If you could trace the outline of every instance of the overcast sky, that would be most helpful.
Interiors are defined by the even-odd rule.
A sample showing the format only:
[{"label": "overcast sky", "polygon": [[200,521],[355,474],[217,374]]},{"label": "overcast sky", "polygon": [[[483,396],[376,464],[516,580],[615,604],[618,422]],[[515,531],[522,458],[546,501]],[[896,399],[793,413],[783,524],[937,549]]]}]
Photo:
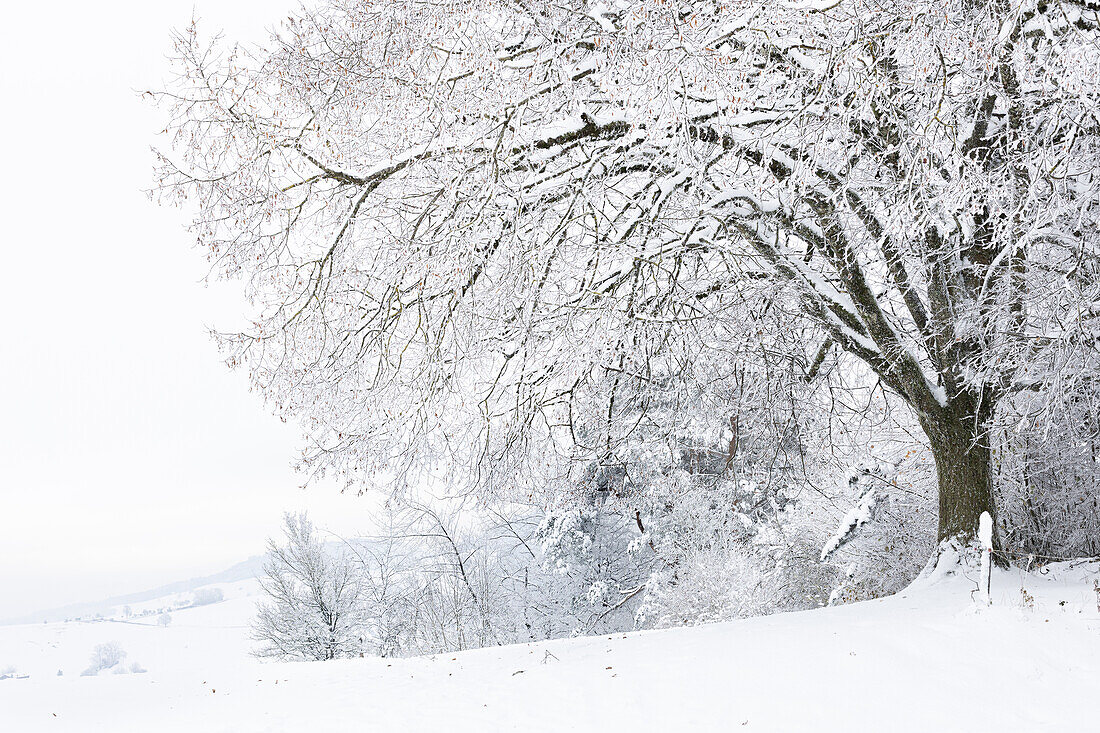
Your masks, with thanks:
[{"label": "overcast sky", "polygon": [[243,375],[227,370],[207,334],[208,326],[232,324],[244,309],[231,285],[203,285],[204,261],[184,229],[183,213],[159,208],[145,198],[160,113],[143,105],[135,90],[156,86],[165,77],[170,28],[187,25],[193,10],[208,28],[223,27],[229,37],[257,39],[298,3],[275,0],[171,0],[92,3],[9,3],[0,30],[0,242],[4,332],[0,344],[0,619],[51,606],[99,598],[222,569],[263,549],[265,537],[277,532],[282,511],[308,508],[318,523],[347,534],[366,524],[368,500],[340,495],[332,484],[299,489],[303,479],[290,468],[299,442],[295,427],[281,424],[247,388]]}]

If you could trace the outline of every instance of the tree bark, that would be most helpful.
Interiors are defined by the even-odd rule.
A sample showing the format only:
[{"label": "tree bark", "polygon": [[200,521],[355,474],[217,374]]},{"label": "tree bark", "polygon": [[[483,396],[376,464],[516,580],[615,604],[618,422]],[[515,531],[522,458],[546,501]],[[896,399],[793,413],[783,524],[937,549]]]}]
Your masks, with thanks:
[{"label": "tree bark", "polygon": [[[996,520],[992,481],[991,453],[987,436],[987,421],[975,416],[974,411],[955,406],[946,408],[938,416],[921,418],[922,426],[929,439],[937,470],[938,482],[939,514],[937,539],[941,543],[955,538],[966,545],[976,537],[981,513],[986,511]],[[1000,549],[998,538],[994,531],[994,547]]]}]

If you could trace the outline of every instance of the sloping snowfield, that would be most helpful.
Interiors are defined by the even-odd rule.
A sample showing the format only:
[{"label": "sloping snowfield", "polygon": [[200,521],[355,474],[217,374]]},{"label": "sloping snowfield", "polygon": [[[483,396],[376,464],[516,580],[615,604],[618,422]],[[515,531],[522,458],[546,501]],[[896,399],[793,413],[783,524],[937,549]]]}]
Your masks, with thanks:
[{"label": "sloping snowfield", "polygon": [[[962,574],[921,583],[896,597],[852,605],[701,627],[493,648],[417,659],[360,659],[324,663],[262,664],[246,657],[246,625],[253,603],[248,585],[227,589],[225,602],[177,612],[168,628],[127,624],[43,624],[0,628],[0,669],[10,662],[29,678],[0,680],[0,731],[11,733],[42,731],[204,731],[643,731],[1100,731],[1100,590],[1100,563],[1053,566],[1043,575],[1011,571],[994,574],[991,608],[980,606],[971,596],[976,583]],[[93,644],[116,639],[149,673],[78,677]],[[58,664],[72,666],[56,677]]]}]

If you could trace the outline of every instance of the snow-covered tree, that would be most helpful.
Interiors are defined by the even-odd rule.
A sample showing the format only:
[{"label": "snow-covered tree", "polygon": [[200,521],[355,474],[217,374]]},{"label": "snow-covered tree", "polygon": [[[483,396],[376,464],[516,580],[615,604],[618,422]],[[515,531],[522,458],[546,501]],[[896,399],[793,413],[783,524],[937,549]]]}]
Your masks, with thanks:
[{"label": "snow-covered tree", "polygon": [[1087,389],[1095,375],[1099,312],[1100,17],[1089,0],[683,1],[375,3],[332,0],[289,19],[263,51],[204,43],[194,27],[177,38],[177,81],[163,94],[173,149],[160,157],[160,188],[166,201],[191,196],[198,208],[194,231],[220,274],[245,280],[254,308],[250,329],[224,338],[232,363],[242,365],[282,416],[302,421],[309,441],[306,469],[410,480],[428,473],[471,479],[484,494],[531,495],[580,479],[593,461],[607,465],[638,427],[652,424],[636,397],[651,385],[678,379],[695,361],[722,365],[727,378],[745,350],[778,338],[787,357],[811,374],[836,350],[908,405],[933,454],[938,476],[938,540],[972,539],[984,510],[995,516],[992,451],[1001,406],[1020,393],[1034,396],[1033,423],[1061,408],[1057,395]]},{"label": "snow-covered tree", "polygon": [[253,639],[260,643],[256,655],[288,659],[326,660],[359,655],[363,648],[362,628],[363,604],[360,571],[357,561],[346,554],[329,552],[322,541],[314,534],[312,522],[304,515],[286,514],[284,518],[285,544],[269,542],[269,554],[260,583],[265,596],[253,625]]},{"label": "snow-covered tree", "polygon": [[118,642],[107,642],[95,645],[90,657],[89,666],[82,672],[80,676],[94,676],[104,670],[113,668],[116,672],[120,670],[125,671],[120,665],[127,655],[125,651]]},{"label": "snow-covered tree", "polygon": [[220,602],[224,599],[224,591],[220,588],[201,588],[193,592],[191,602],[191,606],[198,606],[207,605]]}]

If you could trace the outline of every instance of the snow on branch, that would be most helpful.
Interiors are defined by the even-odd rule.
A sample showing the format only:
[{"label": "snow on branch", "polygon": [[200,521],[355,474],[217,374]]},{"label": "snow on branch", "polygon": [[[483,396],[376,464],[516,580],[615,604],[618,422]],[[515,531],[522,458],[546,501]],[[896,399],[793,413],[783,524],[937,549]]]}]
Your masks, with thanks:
[{"label": "snow on branch", "polygon": [[872,519],[875,506],[878,500],[875,488],[871,487],[863,495],[857,505],[848,512],[838,526],[836,532],[825,545],[820,556],[821,561],[825,561],[830,555],[853,538],[860,527]]}]

